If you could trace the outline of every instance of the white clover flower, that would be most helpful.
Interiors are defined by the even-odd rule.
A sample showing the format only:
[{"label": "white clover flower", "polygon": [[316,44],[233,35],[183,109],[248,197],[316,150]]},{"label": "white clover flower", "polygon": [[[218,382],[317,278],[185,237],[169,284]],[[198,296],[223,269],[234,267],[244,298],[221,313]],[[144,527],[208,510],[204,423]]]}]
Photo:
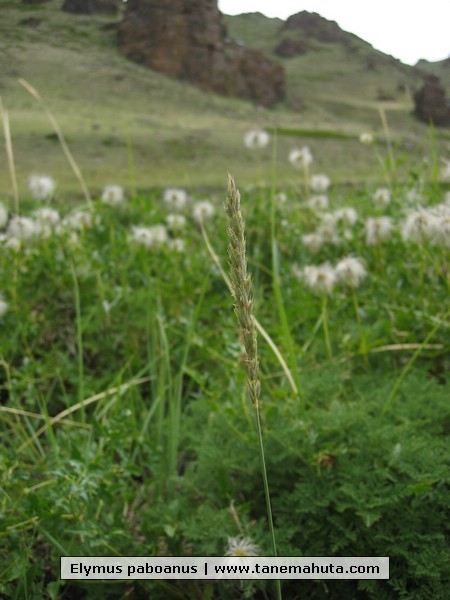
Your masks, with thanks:
[{"label": "white clover flower", "polygon": [[294,149],[290,151],[289,156],[289,160],[292,165],[297,168],[307,168],[313,161],[313,157],[308,147],[306,146],[300,149]]},{"label": "white clover flower", "polygon": [[332,291],[337,279],[336,277],[336,273],[332,266],[327,262],[319,266],[306,266],[303,270],[303,280],[307,286],[314,292],[320,294],[330,294]]},{"label": "white clover flower", "polygon": [[19,216],[13,216],[10,220],[8,225],[7,232],[8,237],[13,237],[18,239],[22,241],[28,241],[36,235],[37,231],[36,224],[31,218]]},{"label": "white clover flower", "polygon": [[70,248],[75,249],[80,246],[80,238],[77,232],[75,231],[69,231],[66,240],[67,243]]},{"label": "white clover flower", "polygon": [[386,207],[390,203],[391,199],[391,193],[389,189],[384,187],[382,188],[378,188],[375,192],[373,196],[373,200],[376,207],[382,209]]},{"label": "white clover flower", "polygon": [[155,225],[150,227],[140,226],[135,226],[133,227],[129,238],[131,242],[143,245],[144,246],[149,249],[158,248],[168,241],[168,237],[167,230],[164,225]]},{"label": "white clover flower", "polygon": [[435,240],[438,245],[442,245],[446,247],[450,247],[450,215],[445,215],[447,216],[442,216],[437,218],[437,225],[436,238]]},{"label": "white clover flower", "polygon": [[323,195],[314,195],[307,201],[307,205],[310,210],[315,211],[320,211],[327,210],[329,206],[329,201],[327,195],[321,194]]},{"label": "white clover flower", "polygon": [[226,551],[224,556],[232,557],[248,557],[259,556],[260,548],[249,539],[248,538],[240,537],[230,538],[229,536],[227,543]]},{"label": "white clover flower", "polygon": [[174,214],[171,214],[167,215],[166,220],[168,226],[171,231],[178,231],[183,230],[186,224],[186,218],[182,215]]},{"label": "white clover flower", "polygon": [[353,257],[347,257],[338,262],[335,268],[337,278],[340,283],[352,287],[358,287],[367,274],[367,273],[361,260]]},{"label": "white clover flower", "polygon": [[407,204],[410,206],[416,206],[420,204],[423,200],[422,194],[420,190],[416,188],[411,188],[411,189],[407,191],[405,199]]},{"label": "white clover flower", "polygon": [[352,207],[343,207],[343,208],[336,210],[334,213],[336,220],[336,222],[340,222],[344,224],[349,226],[353,226],[357,222],[358,218],[356,210]]},{"label": "white clover flower", "polygon": [[429,213],[430,214],[434,216],[439,217],[450,216],[450,203],[445,203],[445,202],[433,206],[427,209]]},{"label": "white clover flower", "polygon": [[335,228],[337,224],[338,220],[338,215],[337,217],[336,212],[324,212],[319,215],[320,217],[321,223],[323,226]]},{"label": "white clover flower", "polygon": [[3,203],[0,203],[0,229],[4,229],[7,225],[9,216],[8,211],[6,207]]},{"label": "white clover flower", "polygon": [[112,207],[114,207],[123,204],[125,201],[124,189],[120,186],[114,184],[105,186],[102,192],[101,198],[101,202]]},{"label": "white clover flower", "polygon": [[176,251],[177,252],[183,253],[185,250],[185,242],[183,239],[179,238],[175,238],[170,240],[169,239],[168,246],[169,248]]},{"label": "white clover flower", "polygon": [[370,246],[377,245],[390,239],[393,231],[393,223],[391,218],[386,216],[375,218],[368,218],[365,223],[366,239],[366,243]]},{"label": "white clover flower", "polygon": [[48,176],[32,175],[29,179],[29,189],[31,193],[33,198],[37,200],[48,200],[52,198],[54,193],[55,187],[55,183],[53,179]]},{"label": "white clover flower", "polygon": [[4,299],[3,295],[1,293],[0,296],[0,318],[4,316],[8,310],[9,306],[9,305]]},{"label": "white clover flower", "polygon": [[38,238],[43,239],[47,239],[51,237],[52,233],[52,227],[47,223],[39,221],[35,221],[35,237]]},{"label": "white clover flower", "polygon": [[62,223],[63,227],[70,229],[76,230],[80,230],[92,228],[94,221],[93,216],[91,212],[79,210],[74,212],[63,219]]},{"label": "white clover flower", "polygon": [[250,130],[245,134],[244,138],[244,142],[246,147],[252,149],[261,149],[267,146],[270,140],[270,135],[266,131],[262,130],[258,130]]},{"label": "white clover flower", "polygon": [[33,214],[36,220],[40,224],[44,224],[48,226],[53,227],[57,225],[60,220],[60,216],[58,212],[54,209],[48,208],[47,207],[36,210]]},{"label": "white clover flower", "polygon": [[22,244],[21,240],[15,237],[9,237],[11,238],[6,238],[6,240],[4,244],[4,247],[15,252],[17,252],[21,249],[22,245]]},{"label": "white clover flower", "polygon": [[276,204],[280,207],[287,203],[287,194],[284,192],[279,192],[275,195],[274,199]]},{"label": "white clover flower", "polygon": [[154,244],[155,246],[159,246],[167,242],[168,240],[168,236],[166,227],[163,225],[154,225],[149,228],[153,236]]},{"label": "white clover flower", "polygon": [[304,245],[308,250],[310,252],[314,254],[318,252],[324,243],[323,239],[319,233],[309,233],[311,234],[306,234],[302,236],[302,241]]},{"label": "white clover flower", "polygon": [[[318,228],[316,232],[322,239],[323,243],[330,244],[337,246],[341,244],[342,241],[337,231],[336,226],[336,222],[333,215],[329,213],[324,213],[325,219]],[[332,215],[333,219],[330,218]]]},{"label": "white clover flower", "polygon": [[374,137],[372,133],[368,132],[362,132],[359,137],[360,142],[363,144],[367,145],[371,145],[374,141]]},{"label": "white clover flower", "polygon": [[409,214],[402,224],[401,229],[402,238],[406,241],[417,242],[422,242],[433,237],[435,230],[435,220],[436,218],[423,209]]},{"label": "white clover flower", "polygon": [[183,189],[177,188],[167,188],[164,193],[163,199],[169,209],[177,211],[182,211],[186,207],[188,200],[188,196],[187,192]]},{"label": "white clover flower", "polygon": [[328,176],[324,174],[315,174],[310,176],[310,187],[313,191],[318,192],[323,192],[327,191],[331,183],[331,182]]},{"label": "white clover flower", "polygon": [[203,223],[206,220],[210,219],[214,215],[215,211],[214,205],[208,200],[204,200],[196,203],[193,208],[192,215],[195,221],[199,223]]}]

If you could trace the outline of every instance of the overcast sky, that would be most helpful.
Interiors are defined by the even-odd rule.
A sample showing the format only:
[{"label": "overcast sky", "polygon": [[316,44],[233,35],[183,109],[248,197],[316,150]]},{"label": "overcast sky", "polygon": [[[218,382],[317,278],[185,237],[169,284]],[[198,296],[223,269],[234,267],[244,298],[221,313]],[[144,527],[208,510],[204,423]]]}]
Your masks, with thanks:
[{"label": "overcast sky", "polygon": [[441,60],[450,56],[450,0],[315,0],[218,0],[219,9],[224,13],[231,15],[246,12],[260,12],[270,17],[278,17],[285,20],[289,16],[305,10],[318,13],[327,19],[336,21],[342,29],[353,33],[371,44],[377,49],[385,53],[390,54],[408,64],[415,64],[421,57],[431,61]]}]

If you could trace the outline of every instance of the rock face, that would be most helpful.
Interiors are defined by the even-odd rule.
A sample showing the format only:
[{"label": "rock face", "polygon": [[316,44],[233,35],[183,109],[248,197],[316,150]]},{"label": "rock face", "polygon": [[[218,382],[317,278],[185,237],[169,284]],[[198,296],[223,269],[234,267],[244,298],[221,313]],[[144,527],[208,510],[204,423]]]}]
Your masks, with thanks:
[{"label": "rock face", "polygon": [[121,0],[65,0],[62,9],[63,11],[76,14],[114,13],[117,13],[121,4]]},{"label": "rock face", "polygon": [[306,41],[300,39],[284,38],[276,47],[274,51],[276,55],[285,58],[291,58],[300,55],[305,54],[308,50],[310,48],[310,44]]},{"label": "rock face", "polygon": [[251,99],[264,106],[271,106],[284,98],[285,92],[284,72],[282,67],[270,61],[259,51],[251,50],[228,41],[216,0],[128,0],[124,18],[119,26],[118,35],[119,48],[128,58],[167,75],[189,82],[202,89],[228,96],[236,96]]},{"label": "rock face", "polygon": [[296,31],[301,32],[304,37],[327,43],[347,43],[351,34],[346,33],[340,28],[336,22],[327,20],[316,13],[312,13],[303,11],[294,15],[290,16],[282,26],[282,31]]},{"label": "rock face", "polygon": [[421,120],[428,123],[431,121],[438,126],[450,126],[450,99],[446,97],[444,89],[439,78],[434,75],[428,75],[425,79],[423,86],[414,96],[415,108],[415,115]]},{"label": "rock face", "polygon": [[289,58],[304,54],[313,47],[317,42],[322,43],[338,43],[350,49],[355,50],[354,40],[355,36],[342,30],[336,22],[328,20],[316,13],[311,13],[307,11],[303,11],[289,17],[280,29],[281,40],[274,50],[275,54],[284,58]]}]

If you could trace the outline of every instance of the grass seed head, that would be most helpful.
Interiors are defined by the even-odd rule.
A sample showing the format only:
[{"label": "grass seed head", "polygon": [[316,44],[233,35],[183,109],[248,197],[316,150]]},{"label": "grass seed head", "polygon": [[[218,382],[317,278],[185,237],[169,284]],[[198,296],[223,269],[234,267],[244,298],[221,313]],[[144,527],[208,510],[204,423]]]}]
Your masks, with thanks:
[{"label": "grass seed head", "polygon": [[258,375],[257,331],[253,313],[253,303],[251,278],[247,271],[246,247],[245,238],[245,227],[240,205],[240,195],[231,176],[228,177],[228,195],[225,205],[225,210],[228,220],[228,236],[229,242],[228,251],[230,270],[231,291],[235,302],[235,312],[238,319],[241,341],[243,348],[241,358],[243,366],[247,376],[249,394],[254,405],[258,405],[260,390]]}]

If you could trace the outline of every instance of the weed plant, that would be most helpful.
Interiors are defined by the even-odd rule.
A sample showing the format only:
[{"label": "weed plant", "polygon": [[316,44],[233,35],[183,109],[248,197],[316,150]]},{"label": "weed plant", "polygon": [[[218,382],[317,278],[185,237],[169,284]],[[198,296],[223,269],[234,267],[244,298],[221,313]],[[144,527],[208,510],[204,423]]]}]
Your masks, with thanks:
[{"label": "weed plant", "polygon": [[[208,198],[155,189],[145,194],[93,197],[90,205],[71,209],[62,203],[22,198],[20,220],[12,207],[4,220],[0,258],[2,271],[0,381],[1,400],[0,597],[21,599],[126,598],[272,598],[271,582],[64,582],[59,579],[60,555],[224,556],[230,539],[249,539],[263,556],[272,553],[252,403],[248,399],[231,299],[218,264],[226,262],[227,237],[222,193]],[[261,430],[279,556],[390,556],[390,580],[288,581],[282,584],[283,598],[446,599],[450,588],[448,341],[449,321],[448,300],[449,196],[440,182],[392,181],[386,206],[374,201],[375,186],[327,189],[327,210],[318,209],[303,170],[298,171],[299,187],[259,189],[243,193],[249,268],[253,274],[254,310],[266,334],[258,340],[261,392]],[[342,260],[357,257],[365,274],[346,280]],[[43,206],[59,210],[58,218],[36,211]]]}]

